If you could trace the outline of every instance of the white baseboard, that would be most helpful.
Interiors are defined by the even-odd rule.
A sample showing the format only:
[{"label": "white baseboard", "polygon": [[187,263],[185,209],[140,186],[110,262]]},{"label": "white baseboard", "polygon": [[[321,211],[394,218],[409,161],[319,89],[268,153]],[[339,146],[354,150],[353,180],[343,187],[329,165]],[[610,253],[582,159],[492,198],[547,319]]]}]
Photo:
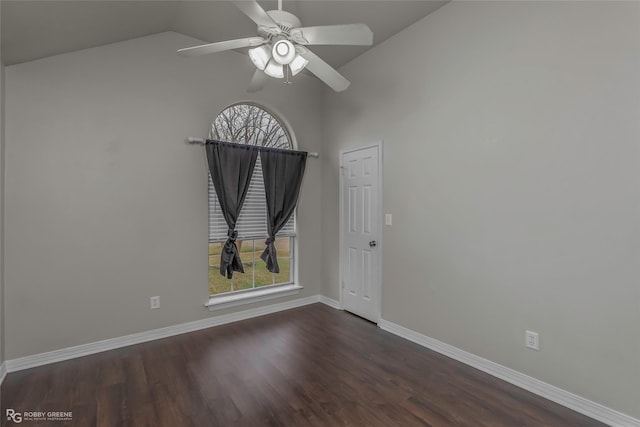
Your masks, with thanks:
[{"label": "white baseboard", "polygon": [[5,378],[7,374],[7,366],[6,362],[2,362],[4,363],[0,364],[0,385],[1,385]]},{"label": "white baseboard", "polygon": [[330,298],[323,295],[319,295],[320,300],[318,301],[326,305],[335,309],[341,310],[343,309],[339,301]]},{"label": "white baseboard", "polygon": [[574,394],[519,372],[450,345],[381,318],[378,324],[380,328],[394,334],[487,373],[493,376],[587,416],[607,424],[613,427],[640,427],[640,420]]},{"label": "white baseboard", "polygon": [[4,365],[4,372],[13,372],[30,368],[93,354],[132,345],[208,328],[260,316],[306,305],[321,302],[321,295],[307,297],[228,314],[143,332],[86,344],[23,357],[5,361]]}]

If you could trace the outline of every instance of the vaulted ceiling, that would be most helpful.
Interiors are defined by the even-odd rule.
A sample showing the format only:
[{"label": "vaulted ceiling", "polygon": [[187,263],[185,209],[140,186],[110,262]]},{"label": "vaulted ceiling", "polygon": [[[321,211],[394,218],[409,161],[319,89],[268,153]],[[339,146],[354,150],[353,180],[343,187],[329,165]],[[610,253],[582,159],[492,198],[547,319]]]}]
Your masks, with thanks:
[{"label": "vaulted ceiling", "polygon": [[[156,1],[152,0],[128,1],[104,1],[100,0],[66,1],[49,0],[41,1],[13,0],[1,0],[1,59],[6,66],[54,55],[116,42],[167,31],[175,31],[208,42],[213,42],[256,35],[256,25],[231,3],[226,1]],[[366,23],[374,32],[374,46],[378,44],[442,6],[447,1],[415,0],[352,0],[348,1],[328,0],[284,0],[283,9],[297,15],[305,26],[356,23]],[[334,67],[339,67],[370,48],[359,46],[314,46],[313,51]],[[265,10],[277,9],[277,1],[259,1]]]}]

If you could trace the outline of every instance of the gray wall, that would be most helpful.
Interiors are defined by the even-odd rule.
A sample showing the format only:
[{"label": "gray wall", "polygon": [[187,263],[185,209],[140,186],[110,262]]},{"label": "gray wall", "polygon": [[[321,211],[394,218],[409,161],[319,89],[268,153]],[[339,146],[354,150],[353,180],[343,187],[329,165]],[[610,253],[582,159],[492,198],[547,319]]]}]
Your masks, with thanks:
[{"label": "gray wall", "polygon": [[[394,225],[383,229],[383,318],[639,418],[640,362],[640,185],[640,3],[589,2],[452,2],[340,69],[354,84],[343,94],[326,93],[325,158],[323,173],[324,295],[338,299],[338,231],[339,151],[384,140],[384,211],[394,215]],[[540,332],[541,352],[524,349],[524,329]]]},{"label": "gray wall", "polygon": [[[203,306],[207,299],[207,168],[203,148],[183,143],[186,136],[206,136],[212,119],[227,105],[244,99],[258,101],[281,113],[291,124],[301,149],[320,152],[320,107],[321,85],[305,75],[287,88],[276,81],[255,96],[244,93],[254,69],[247,56],[233,52],[188,59],[176,55],[176,49],[202,43],[173,32],[157,35],[6,67],[6,219],[5,240],[6,355],[9,359],[210,317],[211,313]],[[321,159],[309,159],[299,209],[299,283],[306,288],[293,298],[320,294],[320,248],[317,243],[321,238]],[[149,296],[161,296],[161,309],[149,310]],[[234,311],[257,307],[249,304]]]},{"label": "gray wall", "polygon": [[5,125],[4,121],[5,113],[5,92],[4,88],[5,82],[5,68],[4,64],[0,63],[0,365],[4,362],[5,358],[4,353],[4,268],[4,153],[5,149],[4,134]]},{"label": "gray wall", "polygon": [[[4,140],[5,96],[5,65],[0,61],[0,365],[5,361],[4,352],[4,149],[5,145]],[[1,24],[0,26],[0,35],[1,33]]]}]

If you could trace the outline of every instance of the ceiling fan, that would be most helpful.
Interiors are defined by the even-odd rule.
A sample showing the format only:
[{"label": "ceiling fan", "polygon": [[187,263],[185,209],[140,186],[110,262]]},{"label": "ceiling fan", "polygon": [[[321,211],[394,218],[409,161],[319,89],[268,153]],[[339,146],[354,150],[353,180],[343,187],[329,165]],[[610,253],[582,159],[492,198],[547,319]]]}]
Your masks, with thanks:
[{"label": "ceiling fan", "polygon": [[258,36],[213,43],[180,49],[178,53],[187,56],[197,56],[246,47],[250,47],[248,54],[254,64],[257,68],[251,81],[248,92],[255,92],[262,89],[268,77],[281,78],[285,79],[285,83],[289,83],[289,76],[294,76],[305,68],[337,92],[345,90],[351,83],[328,64],[306,47],[310,45],[371,45],[373,41],[373,33],[366,24],[328,25],[324,26],[302,27],[302,23],[295,15],[282,10],[282,0],[278,0],[278,10],[265,11],[255,0],[233,0],[234,5],[256,23]]}]

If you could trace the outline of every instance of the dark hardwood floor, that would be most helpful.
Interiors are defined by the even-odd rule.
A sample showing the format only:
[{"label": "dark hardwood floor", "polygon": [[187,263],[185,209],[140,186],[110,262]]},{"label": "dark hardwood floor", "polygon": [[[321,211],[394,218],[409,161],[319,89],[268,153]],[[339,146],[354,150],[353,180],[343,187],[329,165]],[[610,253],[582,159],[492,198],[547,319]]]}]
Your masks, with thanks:
[{"label": "dark hardwood floor", "polygon": [[[602,424],[439,354],[392,335],[357,317],[319,304],[315,304],[262,317],[9,374],[2,385],[2,426],[131,426],[135,427],[226,426],[385,426],[598,426]],[[14,423],[5,418],[6,407],[21,411],[72,411],[72,421],[46,421]]]}]

